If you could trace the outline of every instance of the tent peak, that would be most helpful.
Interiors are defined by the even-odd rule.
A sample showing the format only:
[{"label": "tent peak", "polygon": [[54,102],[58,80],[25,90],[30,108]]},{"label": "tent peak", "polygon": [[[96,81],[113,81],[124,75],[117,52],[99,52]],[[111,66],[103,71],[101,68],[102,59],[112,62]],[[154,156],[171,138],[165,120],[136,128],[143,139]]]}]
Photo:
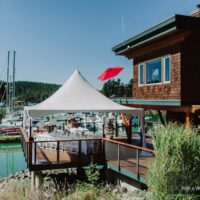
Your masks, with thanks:
[{"label": "tent peak", "polygon": [[79,70],[77,67],[75,70],[70,77],[70,78],[73,77],[79,77],[80,79],[80,77],[84,79],[86,81],[87,81],[80,71]]},{"label": "tent peak", "polygon": [[78,68],[76,68],[73,73],[73,74],[78,73],[80,74],[80,72]]},{"label": "tent peak", "polygon": [[35,117],[50,115],[58,113],[77,112],[111,112],[122,113],[133,114],[143,116],[143,109],[136,109],[120,105],[114,102],[102,94],[94,87],[88,82],[78,69],[76,69],[66,82],[52,95],[42,102],[36,105],[26,108],[29,112],[30,116]]}]

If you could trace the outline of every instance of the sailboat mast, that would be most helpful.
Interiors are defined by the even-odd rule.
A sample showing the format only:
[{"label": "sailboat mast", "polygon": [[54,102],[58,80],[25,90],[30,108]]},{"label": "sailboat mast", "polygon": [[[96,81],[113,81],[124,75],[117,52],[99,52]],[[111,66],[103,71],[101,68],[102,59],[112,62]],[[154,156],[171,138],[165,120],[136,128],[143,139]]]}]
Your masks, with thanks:
[{"label": "sailboat mast", "polygon": [[10,74],[9,79],[9,110],[11,113],[12,109],[12,77]]},{"label": "sailboat mast", "polygon": [[12,87],[12,111],[14,111],[15,107],[15,59],[16,51],[13,51],[13,78],[12,82],[13,80]]},{"label": "sailboat mast", "polygon": [[8,110],[9,108],[9,95],[10,91],[9,84],[9,65],[10,55],[10,51],[8,51],[7,67],[7,77],[6,92],[6,106]]}]

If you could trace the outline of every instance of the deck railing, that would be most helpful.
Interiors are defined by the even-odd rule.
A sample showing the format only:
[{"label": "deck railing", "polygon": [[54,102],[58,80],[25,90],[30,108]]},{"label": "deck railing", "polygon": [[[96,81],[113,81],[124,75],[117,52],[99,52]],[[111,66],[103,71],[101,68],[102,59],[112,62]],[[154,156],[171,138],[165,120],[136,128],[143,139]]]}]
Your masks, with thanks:
[{"label": "deck railing", "polygon": [[126,170],[132,173],[136,174],[138,180],[141,177],[146,177],[147,170],[149,163],[153,160],[154,154],[154,150],[148,149],[149,148],[144,148],[130,144],[118,141],[105,138],[103,138],[105,149],[105,159],[108,165],[116,167],[117,171]]},{"label": "deck railing", "polygon": [[[101,138],[87,138],[65,139],[60,139],[36,141],[30,141],[26,133],[22,130],[22,145],[26,161],[27,161],[28,167],[34,170],[38,167],[43,166],[45,169],[52,168],[52,166],[58,167],[59,165],[72,166],[77,167],[81,164],[89,165],[92,160],[95,163],[107,163],[107,165],[115,168],[119,172],[125,170],[131,173],[136,175],[136,179],[140,180],[140,176],[146,178],[147,169],[150,162],[153,161],[154,154],[154,150],[137,146],[113,139]],[[72,148],[74,143],[74,149]],[[87,148],[91,145],[91,147]],[[85,148],[82,147],[85,146]]]},{"label": "deck railing", "polygon": [[88,164],[91,162],[97,163],[102,161],[102,155],[103,157],[101,138],[87,138],[65,139],[56,139],[50,140],[30,141],[28,138],[26,133],[22,130],[22,146],[25,158],[27,162],[29,168],[47,165],[71,165]]},{"label": "deck railing", "polygon": [[129,97],[123,96],[125,97],[115,97],[109,98],[112,100],[117,103],[124,104],[129,104],[129,101],[130,103],[133,99],[133,97]]},{"label": "deck railing", "polygon": [[[32,142],[30,142],[28,137],[26,133],[25,133],[23,129],[21,129],[21,142],[24,155],[25,159],[28,165],[29,161],[28,163],[29,157],[31,157],[31,154],[30,156],[28,155],[33,153],[32,152]],[[31,146],[31,150],[29,153],[29,148]]]}]

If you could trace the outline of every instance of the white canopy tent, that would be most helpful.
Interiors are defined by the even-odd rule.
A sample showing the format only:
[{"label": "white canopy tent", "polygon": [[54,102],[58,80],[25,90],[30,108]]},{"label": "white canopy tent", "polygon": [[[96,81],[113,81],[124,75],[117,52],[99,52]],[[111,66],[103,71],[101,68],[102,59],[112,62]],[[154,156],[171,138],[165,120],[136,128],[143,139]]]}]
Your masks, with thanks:
[{"label": "white canopy tent", "polygon": [[83,76],[78,70],[76,70],[67,81],[51,96],[42,102],[34,106],[26,107],[24,111],[26,118],[29,116],[33,118],[41,117],[55,114],[60,113],[83,112],[105,112],[122,113],[130,115],[138,116],[142,119],[141,128],[144,133],[144,127],[143,122],[144,114],[143,109],[137,108],[132,108],[118,104],[106,97],[94,88]]},{"label": "white canopy tent", "polygon": [[36,105],[28,107],[25,107],[25,110],[29,112],[29,116],[33,118],[56,114],[56,113],[87,112],[105,112],[124,113],[142,117],[143,115],[143,109],[132,108],[118,104],[106,97],[94,88],[82,75],[78,70],[76,70],[67,81],[51,96],[42,102]]}]

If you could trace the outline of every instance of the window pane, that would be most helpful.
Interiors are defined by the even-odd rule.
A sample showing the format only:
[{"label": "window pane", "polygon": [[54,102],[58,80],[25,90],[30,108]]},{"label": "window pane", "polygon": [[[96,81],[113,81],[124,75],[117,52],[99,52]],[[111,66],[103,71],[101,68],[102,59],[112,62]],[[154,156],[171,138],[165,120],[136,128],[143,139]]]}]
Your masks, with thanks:
[{"label": "window pane", "polygon": [[143,84],[144,83],[143,76],[143,67],[144,69],[143,65],[140,65],[139,68],[139,76],[140,74],[139,84]]},{"label": "window pane", "polygon": [[147,78],[146,82],[147,84],[156,83],[160,83],[161,81],[161,59],[157,59],[159,60],[150,61],[152,62],[147,62],[147,73],[146,80]]},{"label": "window pane", "polygon": [[165,81],[170,81],[170,58],[168,57],[166,58],[165,59]]}]

